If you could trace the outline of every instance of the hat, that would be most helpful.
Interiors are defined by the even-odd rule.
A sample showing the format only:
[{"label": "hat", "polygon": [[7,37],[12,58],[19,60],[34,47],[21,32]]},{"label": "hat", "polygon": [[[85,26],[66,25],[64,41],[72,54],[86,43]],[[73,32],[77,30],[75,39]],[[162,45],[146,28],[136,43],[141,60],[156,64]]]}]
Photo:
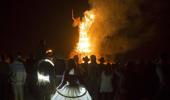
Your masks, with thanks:
[{"label": "hat", "polygon": [[86,57],[83,57],[83,61],[88,62],[90,59],[89,60],[88,56],[84,56]]}]

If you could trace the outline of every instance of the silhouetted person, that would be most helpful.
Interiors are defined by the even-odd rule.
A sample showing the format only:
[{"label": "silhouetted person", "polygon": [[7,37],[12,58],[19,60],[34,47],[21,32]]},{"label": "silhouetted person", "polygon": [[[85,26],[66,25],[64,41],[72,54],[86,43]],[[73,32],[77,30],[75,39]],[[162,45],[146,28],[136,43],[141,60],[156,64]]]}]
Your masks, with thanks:
[{"label": "silhouetted person", "polygon": [[137,80],[136,71],[136,65],[134,61],[129,61],[125,67],[124,71],[123,72],[124,78],[122,83],[122,87],[124,92],[123,93],[123,97],[127,99],[125,100],[138,100],[139,99],[137,95],[136,94],[136,86],[137,88],[136,84]]},{"label": "silhouetted person", "polygon": [[77,65],[79,64],[79,56],[78,55],[74,55],[74,57],[73,58]]},{"label": "silhouetted person", "polygon": [[55,88],[55,71],[54,66],[55,66],[53,61],[48,57],[43,59],[42,59],[39,61],[38,62],[36,66],[37,68],[36,76],[37,78],[37,83],[36,88],[37,88],[36,90],[38,94],[37,95],[38,98],[36,99],[45,100],[50,100],[50,96],[53,92]]},{"label": "silhouetted person", "polygon": [[28,56],[30,57],[26,60],[25,67],[27,75],[26,83],[26,87],[30,93],[33,93],[34,89],[36,86],[35,82],[36,84],[36,70],[35,63],[36,65],[36,60],[34,56],[34,54],[33,56],[32,54]]},{"label": "silhouetted person", "polygon": [[55,71],[56,81],[56,85],[57,87],[60,83],[62,79],[62,77],[66,67],[66,64],[64,59],[56,59],[55,62]]},{"label": "silhouetted person", "polygon": [[37,55],[36,53],[36,59],[40,60],[41,59],[45,57],[46,56],[47,46],[47,42],[45,40],[41,40],[39,44],[38,43],[37,53],[36,51]]},{"label": "silhouetted person", "polygon": [[96,61],[96,56],[95,55],[91,55],[90,57],[91,63],[89,64],[88,73],[89,71],[88,77],[89,81],[88,85],[89,83],[89,91],[93,99],[93,100],[97,100],[98,95],[99,91],[100,83],[100,79],[99,74],[100,76],[98,65]]},{"label": "silhouetted person", "polygon": [[2,54],[1,56],[0,67],[0,99],[3,100],[8,100],[9,95],[10,93],[9,94],[10,90],[10,75],[9,60],[10,60],[8,56],[6,54]]},{"label": "silhouetted person", "polygon": [[82,84],[83,80],[83,72],[81,66],[81,64],[79,62],[79,56],[78,55],[74,55],[73,59],[75,62],[77,66],[76,65],[76,70],[78,70],[77,75],[78,73],[79,80]]},{"label": "silhouetted person", "polygon": [[91,96],[89,94],[87,90],[84,86],[79,83],[79,77],[77,77],[77,73],[76,66],[77,66],[74,60],[73,59],[69,59],[67,63],[67,68],[65,72],[64,73],[63,79],[61,83],[56,90],[55,94],[52,96],[51,100],[91,100]]},{"label": "silhouetted person", "polygon": [[111,64],[108,63],[102,70],[101,76],[100,87],[100,100],[112,100],[112,96],[113,98],[112,94],[114,89],[113,88],[113,74],[111,68],[112,70],[111,66],[112,68]]},{"label": "silhouetted person", "polygon": [[123,62],[117,61],[116,62],[114,65],[115,69],[114,67],[114,81],[113,79],[114,85],[114,91],[115,89],[114,93],[115,91],[114,95],[114,99],[117,100],[124,100],[124,96],[123,98],[125,91],[124,93],[124,88],[122,86],[124,79],[124,75],[123,70],[124,72],[124,66],[125,66]]},{"label": "silhouetted person", "polygon": [[160,56],[160,60],[157,67],[157,73],[159,78],[160,84],[160,89],[158,95],[158,100],[170,100],[170,76],[169,78],[170,74],[170,64],[168,63],[168,59],[169,59],[167,54],[163,54]]},{"label": "silhouetted person", "polygon": [[13,62],[12,62],[10,66],[12,73],[11,79],[12,83],[13,90],[15,98],[15,100],[24,100],[24,86],[26,79],[26,74],[25,67],[22,61],[23,61],[22,59],[22,55],[19,53],[17,53],[16,57],[15,57]]},{"label": "silhouetted person", "polygon": [[89,74],[88,70],[89,64],[88,64],[90,60],[88,57],[89,56],[85,56],[84,58],[83,56],[83,62],[80,67],[81,67],[82,71],[82,83],[87,87],[85,88],[89,88],[88,85],[88,81],[89,83],[88,78],[88,74]]},{"label": "silhouetted person", "polygon": [[102,57],[99,59],[99,63],[100,62],[98,66],[99,66],[99,73],[101,74],[105,67],[105,63],[104,65],[105,61],[104,57]]},{"label": "silhouetted person", "polygon": [[143,59],[141,59],[137,65],[137,72],[136,74],[138,78],[137,79],[137,83],[136,81],[137,85],[136,90],[137,90],[137,94],[141,99],[144,98],[142,99],[146,98],[144,99],[154,100],[153,97],[154,97],[156,92],[158,88],[158,78],[156,72],[156,68],[155,64],[154,64],[150,61],[147,62]]}]

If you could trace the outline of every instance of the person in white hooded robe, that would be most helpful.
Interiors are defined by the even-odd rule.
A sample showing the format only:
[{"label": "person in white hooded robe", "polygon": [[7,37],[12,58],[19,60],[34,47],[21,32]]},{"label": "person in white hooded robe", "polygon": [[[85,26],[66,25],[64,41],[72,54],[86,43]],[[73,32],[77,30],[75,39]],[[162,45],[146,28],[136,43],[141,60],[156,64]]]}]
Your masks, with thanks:
[{"label": "person in white hooded robe", "polygon": [[76,70],[76,66],[77,66],[74,60],[73,59],[69,59],[71,60],[68,60],[67,65],[68,69],[66,69],[65,73],[64,71],[63,79],[61,83],[57,88],[55,93],[51,98],[51,100],[92,100],[90,95],[89,94],[87,90],[84,86],[79,83],[78,75],[75,73],[77,73]]}]

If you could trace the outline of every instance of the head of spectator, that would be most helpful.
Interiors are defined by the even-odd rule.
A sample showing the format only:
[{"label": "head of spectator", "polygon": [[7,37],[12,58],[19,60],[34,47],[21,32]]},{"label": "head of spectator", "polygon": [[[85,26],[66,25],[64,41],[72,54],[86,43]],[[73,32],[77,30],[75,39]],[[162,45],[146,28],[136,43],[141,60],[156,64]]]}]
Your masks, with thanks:
[{"label": "head of spectator", "polygon": [[99,60],[100,64],[104,64],[105,60],[104,57],[101,57]]},{"label": "head of spectator", "polygon": [[75,69],[77,65],[74,59],[69,59],[67,62],[67,66],[68,70]]},{"label": "head of spectator", "polygon": [[91,60],[87,57],[89,56],[87,56],[83,57],[84,64],[85,63],[87,63]]},{"label": "head of spectator", "polygon": [[14,61],[16,61],[23,62],[24,60],[21,52],[17,52],[15,56],[14,57]]},{"label": "head of spectator", "polygon": [[95,55],[91,55],[90,57],[91,63],[96,63],[96,56]]},{"label": "head of spectator", "polygon": [[78,64],[79,63],[79,59],[78,55],[74,55],[73,60],[74,58],[74,61]]}]

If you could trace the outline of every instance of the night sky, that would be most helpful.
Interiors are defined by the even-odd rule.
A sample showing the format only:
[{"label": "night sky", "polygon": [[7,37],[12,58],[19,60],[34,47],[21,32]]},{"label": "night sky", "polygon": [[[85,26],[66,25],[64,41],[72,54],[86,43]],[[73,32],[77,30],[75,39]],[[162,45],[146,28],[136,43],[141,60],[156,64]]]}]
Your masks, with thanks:
[{"label": "night sky", "polygon": [[47,41],[48,45],[48,47],[53,48],[57,50],[57,52],[61,52],[64,50],[66,51],[62,53],[67,53],[72,49],[75,44],[77,36],[77,35],[74,34],[78,34],[77,29],[72,27],[72,9],[74,10],[75,16],[82,16],[83,12],[87,9],[88,9],[88,2],[85,0],[3,0],[5,1],[1,1],[1,23],[2,27],[0,34],[1,34],[0,39],[0,51],[2,51],[6,50],[11,52],[12,51],[22,50],[25,52],[34,52],[39,42],[39,41],[43,39]]},{"label": "night sky", "polygon": [[[75,17],[82,16],[84,11],[89,9],[89,7],[88,0],[4,0],[0,2],[1,11],[0,9],[1,14],[1,18],[0,19],[1,23],[0,40],[0,52],[6,51],[13,52],[18,50],[22,50],[27,53],[30,53],[35,51],[39,41],[43,39],[47,41],[48,45],[48,47],[55,49],[57,53],[61,53],[64,55],[68,55],[75,45],[78,40],[78,29],[73,27],[72,26],[73,20],[72,22],[72,17],[71,12],[73,8]],[[169,9],[168,4],[168,0],[160,1],[162,0],[155,0],[160,3],[158,3],[160,7],[155,10],[159,10],[160,13],[155,15],[159,16],[159,27],[157,27],[160,32],[157,32],[157,34],[153,40],[147,44],[142,46],[137,49],[138,50],[149,51],[147,50],[153,51],[157,50],[158,51],[163,49],[163,51],[169,51],[170,49],[169,43],[170,43],[169,36],[170,37],[169,33],[170,21],[168,13]],[[145,0],[148,1],[151,5],[154,0],[153,0]],[[152,11],[148,5],[147,5],[145,9],[150,9],[150,11]],[[154,11],[153,9],[153,13],[154,15]]]}]

